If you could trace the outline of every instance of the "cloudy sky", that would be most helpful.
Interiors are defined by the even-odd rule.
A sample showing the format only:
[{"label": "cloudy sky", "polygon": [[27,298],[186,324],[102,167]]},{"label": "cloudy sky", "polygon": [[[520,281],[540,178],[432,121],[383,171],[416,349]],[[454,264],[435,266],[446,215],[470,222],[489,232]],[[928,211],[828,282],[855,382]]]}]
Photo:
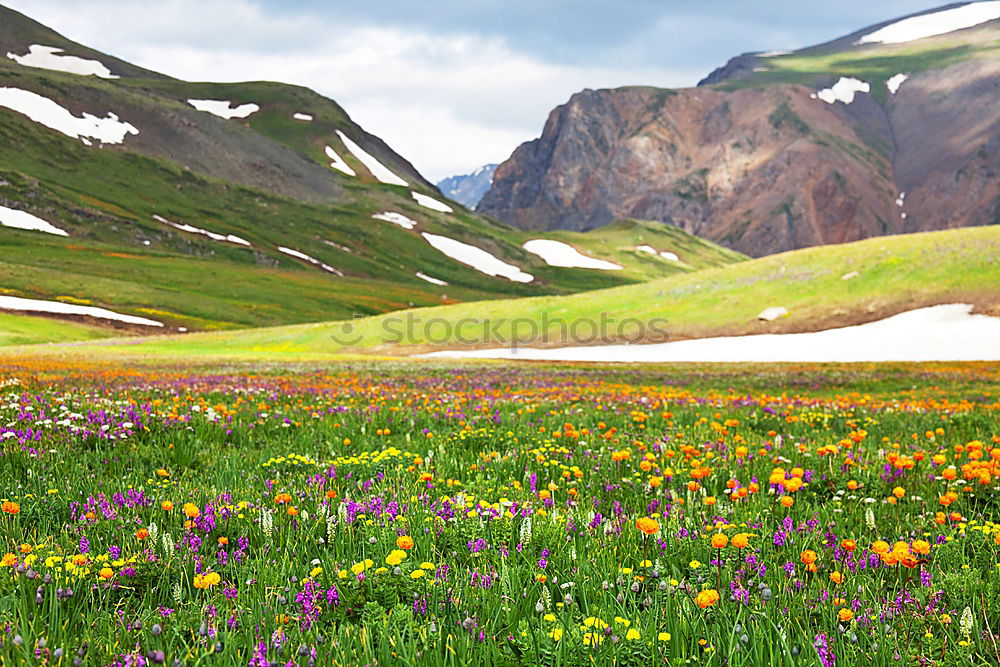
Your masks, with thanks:
[{"label": "cloudy sky", "polygon": [[754,50],[791,49],[822,42],[877,22],[941,5],[946,0],[754,0],[329,0],[45,0],[0,0],[75,40],[147,68],[189,80],[237,81],[269,79],[304,85],[338,101],[363,127],[383,138],[431,180],[467,172],[484,163],[503,161],[520,142],[538,137],[548,112],[580,89],[640,84],[670,87],[690,86],[733,55]]}]

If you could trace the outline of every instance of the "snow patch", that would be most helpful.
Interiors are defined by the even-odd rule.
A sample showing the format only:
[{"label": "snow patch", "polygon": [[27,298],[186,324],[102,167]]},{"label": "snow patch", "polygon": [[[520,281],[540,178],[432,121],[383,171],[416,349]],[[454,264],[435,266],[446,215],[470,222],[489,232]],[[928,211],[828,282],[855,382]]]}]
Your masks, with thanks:
[{"label": "snow patch", "polygon": [[757,319],[770,322],[787,315],[789,311],[784,307],[768,307],[758,314]]},{"label": "snow patch", "polygon": [[257,104],[251,103],[246,103],[232,108],[233,103],[227,100],[189,99],[186,101],[197,110],[207,112],[225,119],[240,118],[246,118],[261,109]]},{"label": "snow patch", "polygon": [[643,345],[620,345],[569,347],[549,349],[521,348],[512,352],[509,348],[473,351],[444,351],[423,356],[457,358],[492,358],[606,362],[793,362],[996,361],[1000,360],[1000,318],[971,314],[972,306],[967,304],[948,304],[914,310],[871,323],[810,333],[790,334],[772,334],[711,338]]},{"label": "snow patch", "polygon": [[12,228],[43,232],[61,236],[68,236],[68,233],[46,221],[24,211],[9,208],[0,206],[0,225]]},{"label": "snow patch", "polygon": [[488,252],[479,248],[447,237],[423,232],[422,236],[435,248],[452,259],[469,266],[487,275],[503,277],[515,282],[527,283],[533,281],[533,275],[523,272],[520,268],[502,261]]},{"label": "snow patch", "polygon": [[116,79],[120,77],[115,75],[102,63],[96,60],[86,59],[75,56],[64,55],[64,49],[34,44],[30,46],[27,54],[19,55],[10,52],[6,54],[8,58],[24,66],[83,75],[92,75],[107,79]]},{"label": "snow patch", "polygon": [[426,281],[435,285],[442,286],[446,286],[449,284],[447,282],[427,275],[421,272],[416,272],[416,276]]},{"label": "snow patch", "polygon": [[306,254],[296,250],[282,246],[277,246],[278,251],[288,255],[302,260],[319,267],[323,270],[341,277],[344,275],[341,271],[314,258]]},{"label": "snow patch", "polygon": [[897,93],[901,85],[909,78],[907,74],[900,73],[893,76],[886,81],[886,86],[890,94],[894,94]]},{"label": "snow patch", "polygon": [[522,247],[526,250],[542,258],[548,265],[556,267],[607,270],[620,270],[624,267],[614,263],[586,256],[570,245],[559,241],[542,239],[533,239],[524,243]]},{"label": "snow patch", "polygon": [[326,155],[332,160],[330,167],[331,167],[351,176],[356,176],[356,172],[329,146],[325,146]]},{"label": "snow patch", "polygon": [[635,248],[636,251],[653,255],[657,255],[669,261],[679,261],[679,256],[673,252],[665,251],[658,251],[650,245],[640,245]]},{"label": "snow patch", "polygon": [[126,135],[139,133],[138,129],[128,123],[120,121],[117,115],[109,112],[106,118],[100,118],[85,112],[82,117],[76,117],[71,112],[54,101],[36,93],[18,88],[0,87],[0,107],[5,107],[26,116],[33,121],[71,137],[79,139],[86,145],[91,145],[90,138],[108,144],[119,144],[123,142]]},{"label": "snow patch", "polygon": [[841,77],[832,87],[821,90],[816,93],[816,97],[821,100],[830,104],[840,101],[846,104],[850,104],[854,101],[856,93],[861,92],[870,93],[870,84],[852,77]]},{"label": "snow patch", "polygon": [[8,296],[0,296],[0,309],[19,311],[88,316],[102,319],[113,320],[131,324],[159,327],[165,326],[161,322],[141,317],[122,314],[99,307],[87,306],[60,302]]},{"label": "snow patch", "polygon": [[919,16],[910,17],[881,28],[860,38],[855,44],[881,43],[886,44],[901,43],[943,34],[975,26],[988,21],[1000,18],[1000,1],[987,1],[970,3],[962,6]]},{"label": "snow patch", "polygon": [[211,239],[216,241],[233,243],[247,247],[252,247],[250,243],[244,239],[235,235],[230,234],[226,235],[215,233],[184,223],[177,223],[166,219],[158,215],[152,215],[154,219],[181,231],[203,235]]},{"label": "snow patch", "polygon": [[296,120],[307,122],[311,122],[315,119],[312,115],[299,112],[295,112],[297,113],[293,113],[292,118]]},{"label": "snow patch", "polygon": [[352,250],[349,248],[336,242],[325,239],[322,239],[324,243],[341,251],[350,254],[354,254]]},{"label": "snow patch", "polygon": [[414,229],[417,224],[417,222],[399,213],[389,211],[386,211],[370,216],[375,219],[390,222],[408,230]]},{"label": "snow patch", "polygon": [[777,57],[786,55],[790,55],[792,52],[784,50],[775,50],[758,54],[758,57],[765,58]]},{"label": "snow patch", "polygon": [[448,213],[452,213],[453,209],[446,204],[432,197],[413,191],[411,191],[411,195],[418,204],[427,208],[441,212]]},{"label": "snow patch", "polygon": [[409,184],[378,161],[379,160],[367,152],[343,133],[339,130],[336,131],[341,140],[347,148],[371,173],[378,181],[389,184],[405,186]]}]

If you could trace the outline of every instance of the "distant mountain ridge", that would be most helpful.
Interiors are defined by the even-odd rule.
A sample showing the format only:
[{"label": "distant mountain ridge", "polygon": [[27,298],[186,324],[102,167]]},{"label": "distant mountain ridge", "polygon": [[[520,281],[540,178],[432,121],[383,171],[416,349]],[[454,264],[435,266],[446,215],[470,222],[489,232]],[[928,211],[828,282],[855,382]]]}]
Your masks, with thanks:
[{"label": "distant mountain ridge", "polygon": [[439,190],[447,197],[462,204],[468,208],[475,209],[484,194],[489,190],[492,185],[494,173],[498,164],[487,164],[476,169],[469,174],[452,176],[442,180],[436,184]]},{"label": "distant mountain ridge", "polygon": [[1000,39],[1000,2],[958,3],[873,26],[821,45],[789,53],[743,54],[708,76],[698,88],[674,90],[642,87],[581,91],[550,114],[540,138],[521,145],[496,171],[493,187],[484,196],[477,210],[525,229],[592,229],[624,217],[658,220],[754,256],[814,245],[851,241],[880,235],[1000,223]]}]

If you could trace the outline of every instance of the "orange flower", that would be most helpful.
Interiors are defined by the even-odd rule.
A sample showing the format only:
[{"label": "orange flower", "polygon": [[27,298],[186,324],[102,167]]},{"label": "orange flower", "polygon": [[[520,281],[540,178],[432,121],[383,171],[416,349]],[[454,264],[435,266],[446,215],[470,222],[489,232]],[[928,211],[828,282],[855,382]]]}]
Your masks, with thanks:
[{"label": "orange flower", "polygon": [[114,571],[109,567],[104,567],[100,569],[99,574],[100,578],[105,579],[110,579],[114,575]]},{"label": "orange flower", "polygon": [[900,499],[904,497],[906,493],[905,489],[898,486],[893,489],[892,493],[895,497]]},{"label": "orange flower", "polygon": [[749,543],[749,534],[745,533],[739,533],[734,535],[732,539],[732,545],[738,549],[743,549],[747,547]]},{"label": "orange flower", "polygon": [[915,554],[925,555],[929,554],[931,547],[930,543],[924,540],[915,540],[912,544],[912,549]]},{"label": "orange flower", "polygon": [[174,507],[173,503],[168,500],[166,500],[161,503],[161,509],[164,511],[171,511]]},{"label": "orange flower", "polygon": [[857,543],[852,539],[844,539],[841,543],[841,547],[845,550],[849,552],[854,552],[857,547]]},{"label": "orange flower", "polygon": [[18,514],[20,511],[20,507],[17,502],[9,501],[4,501],[2,504],[2,512],[10,514]]},{"label": "orange flower", "polygon": [[711,541],[711,546],[717,549],[722,549],[728,544],[729,540],[727,536],[723,533],[719,533],[712,536]]},{"label": "orange flower", "polygon": [[400,536],[396,539],[396,543],[397,547],[404,550],[408,550],[414,548],[414,541],[410,536],[404,535],[405,536]]},{"label": "orange flower", "polygon": [[716,505],[717,501],[717,500],[715,496],[707,496],[703,499],[703,503],[708,506]]},{"label": "orange flower", "polygon": [[832,582],[837,584],[841,584],[844,578],[842,573],[838,571],[830,573],[829,577]]},{"label": "orange flower", "polygon": [[643,517],[636,520],[636,527],[642,532],[648,535],[651,535],[659,530],[659,525],[656,520],[648,517]]},{"label": "orange flower", "polygon": [[141,528],[136,531],[136,536],[137,540],[143,540],[149,537],[149,530],[145,528]]},{"label": "orange flower", "polygon": [[710,589],[698,593],[695,599],[695,603],[701,608],[705,608],[716,605],[720,598],[719,594],[715,589]]},{"label": "orange flower", "polygon": [[872,544],[871,551],[881,556],[889,552],[890,548],[887,542],[879,540]]},{"label": "orange flower", "polygon": [[782,496],[780,500],[782,506],[786,508],[790,508],[794,503],[794,499],[790,496]]},{"label": "orange flower", "polygon": [[300,512],[297,508],[293,506],[289,506],[286,511],[288,515],[293,516],[298,516]]},{"label": "orange flower", "polygon": [[800,558],[803,563],[807,565],[813,565],[817,559],[817,553],[811,550],[805,550],[800,554]]},{"label": "orange flower", "polygon": [[229,542],[228,538],[224,536],[220,536],[217,540],[218,545],[223,546],[228,545]]},{"label": "orange flower", "polygon": [[198,517],[200,513],[198,506],[192,503],[185,503],[183,507],[184,514],[191,519]]},{"label": "orange flower", "polygon": [[280,493],[276,495],[274,502],[277,504],[286,504],[291,502],[292,498],[290,494],[286,493]]},{"label": "orange flower", "polygon": [[839,620],[843,623],[847,623],[851,621],[854,617],[854,613],[851,609],[847,608],[843,608],[839,610],[838,615]]},{"label": "orange flower", "polygon": [[326,491],[326,497],[330,499],[335,499],[337,496],[337,492],[331,489]]}]

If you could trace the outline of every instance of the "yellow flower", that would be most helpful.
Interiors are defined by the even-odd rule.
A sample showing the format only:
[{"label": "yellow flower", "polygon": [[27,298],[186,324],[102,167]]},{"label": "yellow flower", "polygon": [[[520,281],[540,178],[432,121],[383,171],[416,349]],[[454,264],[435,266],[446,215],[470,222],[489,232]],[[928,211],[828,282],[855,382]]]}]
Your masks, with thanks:
[{"label": "yellow flower", "polygon": [[641,634],[638,630],[634,628],[630,628],[627,632],[625,636],[626,640],[632,641],[640,638]]},{"label": "yellow flower", "polygon": [[105,567],[100,570],[98,574],[99,574],[100,578],[105,579],[109,579],[114,575],[114,571],[109,567]]},{"label": "yellow flower", "polygon": [[426,570],[431,570],[435,569],[435,565],[432,563],[428,562],[424,562],[420,564],[420,568]]},{"label": "yellow flower", "polygon": [[658,635],[658,640],[662,642],[667,642],[671,640],[671,633],[661,632]]},{"label": "yellow flower", "polygon": [[689,567],[693,569],[697,569],[701,567],[701,562],[697,560],[693,560],[689,563]]},{"label": "yellow flower", "polygon": [[564,630],[560,627],[557,627],[548,633],[551,638],[556,641],[560,641],[563,635]]},{"label": "yellow flower", "polygon": [[386,564],[392,566],[396,566],[400,564],[407,556],[406,552],[400,549],[396,549],[389,554],[386,559]]},{"label": "yellow flower", "polygon": [[411,579],[418,579],[424,576],[426,571],[419,569],[413,571],[410,575]]},{"label": "yellow flower", "polygon": [[0,560],[0,566],[5,567],[11,567],[17,563],[17,556],[13,553],[7,552]]},{"label": "yellow flower", "polygon": [[631,622],[627,619],[620,617],[615,617],[614,621],[619,624],[621,624],[625,626],[625,627],[629,627]]},{"label": "yellow flower", "polygon": [[323,570],[322,567],[317,566],[311,570],[309,576],[311,577],[315,577],[322,573]]},{"label": "yellow flower", "polygon": [[554,614],[550,613],[543,615],[543,619],[550,622],[554,622],[558,619],[557,618]]}]

